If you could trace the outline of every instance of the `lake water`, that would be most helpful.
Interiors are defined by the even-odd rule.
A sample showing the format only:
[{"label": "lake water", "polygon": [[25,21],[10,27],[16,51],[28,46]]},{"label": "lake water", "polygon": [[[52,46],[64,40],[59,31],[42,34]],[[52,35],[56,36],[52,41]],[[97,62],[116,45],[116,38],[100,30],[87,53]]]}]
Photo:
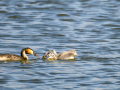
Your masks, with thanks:
[{"label": "lake water", "polygon": [[[0,62],[0,90],[120,90],[120,0],[1,0],[0,3],[0,53],[10,53],[20,55],[21,50],[24,48],[29,47],[34,50],[36,54],[37,54],[41,57],[37,58],[32,55],[28,55],[29,59],[28,61]],[[78,55],[75,60],[60,60],[52,61],[42,60],[42,57],[48,50],[55,49],[58,53],[72,49],[76,49]]]}]

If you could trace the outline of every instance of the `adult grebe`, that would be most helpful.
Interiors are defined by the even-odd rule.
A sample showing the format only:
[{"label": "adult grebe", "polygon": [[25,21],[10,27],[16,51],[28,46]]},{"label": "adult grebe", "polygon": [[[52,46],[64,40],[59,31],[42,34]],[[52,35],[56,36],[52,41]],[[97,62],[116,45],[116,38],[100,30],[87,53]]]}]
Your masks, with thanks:
[{"label": "adult grebe", "polygon": [[9,60],[28,60],[28,58],[26,54],[31,54],[37,57],[40,57],[36,54],[35,53],[32,49],[28,48],[24,48],[21,52],[21,56],[16,55],[7,53],[5,54],[0,54],[0,61]]},{"label": "adult grebe", "polygon": [[66,60],[75,59],[75,56],[77,56],[77,54],[75,50],[76,49],[72,49],[72,50],[61,52],[63,53],[57,54],[55,50],[50,50],[41,58],[45,59],[45,57],[50,56],[46,59],[51,60],[55,60],[59,59],[62,60]]}]

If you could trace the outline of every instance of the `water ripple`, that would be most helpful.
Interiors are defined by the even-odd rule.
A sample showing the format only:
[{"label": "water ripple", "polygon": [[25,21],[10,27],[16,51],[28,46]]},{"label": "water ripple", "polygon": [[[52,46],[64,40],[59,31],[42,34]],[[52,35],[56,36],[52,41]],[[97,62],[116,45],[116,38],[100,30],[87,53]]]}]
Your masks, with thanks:
[{"label": "water ripple", "polygon": [[[0,5],[0,38],[1,53],[11,53],[15,54],[20,55],[20,51],[24,48],[29,47],[33,49],[40,57],[38,59],[33,56],[28,56],[30,60],[24,61],[0,62],[0,80],[1,86],[0,84],[0,89],[5,90],[9,89],[10,90],[19,90],[23,89],[23,90],[27,89],[31,90],[35,89],[50,90],[56,89],[69,90],[73,89],[76,90],[89,90],[87,89],[94,90],[92,89],[101,90],[105,89],[112,90],[119,90],[120,81],[119,77],[120,73],[119,71],[120,65],[120,44],[119,46],[120,40],[120,24],[119,26],[120,19],[120,15],[119,17],[120,9],[119,0],[110,1],[108,0],[76,0],[72,1],[68,0],[64,1],[65,0],[47,0],[43,1],[39,0],[26,0],[22,1],[14,0],[7,1],[5,0],[1,0]],[[42,60],[42,56],[50,49],[55,49],[58,53],[72,49],[76,49],[78,55],[75,60],[58,60],[52,61]]]}]

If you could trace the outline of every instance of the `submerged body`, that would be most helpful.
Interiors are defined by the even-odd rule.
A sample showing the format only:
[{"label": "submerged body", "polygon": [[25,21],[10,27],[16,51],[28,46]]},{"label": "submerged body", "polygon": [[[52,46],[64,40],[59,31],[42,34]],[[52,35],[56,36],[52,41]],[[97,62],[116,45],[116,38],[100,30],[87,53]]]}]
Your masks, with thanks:
[{"label": "submerged body", "polygon": [[0,54],[0,61],[9,60],[28,60],[28,58],[26,54],[31,54],[36,56],[37,57],[38,57],[34,52],[32,49],[28,48],[24,48],[21,52],[21,56],[16,55],[7,53],[5,54]]},{"label": "submerged body", "polygon": [[50,56],[46,59],[51,60],[58,60],[56,59],[62,60],[66,60],[75,59],[75,56],[77,56],[77,54],[75,50],[76,49],[72,49],[72,50],[62,52],[62,53],[57,54],[55,50],[51,50],[46,53],[43,57],[44,58],[48,56]]},{"label": "submerged body", "polygon": [[24,58],[22,57],[17,55],[11,54],[7,53],[9,54],[0,54],[0,61],[3,60],[26,60],[28,58]]}]

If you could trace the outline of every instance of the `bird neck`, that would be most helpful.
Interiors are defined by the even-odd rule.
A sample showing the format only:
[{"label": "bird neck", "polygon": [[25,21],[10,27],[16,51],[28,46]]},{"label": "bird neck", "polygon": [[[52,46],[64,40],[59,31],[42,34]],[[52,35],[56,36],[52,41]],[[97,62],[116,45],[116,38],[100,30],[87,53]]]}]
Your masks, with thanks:
[{"label": "bird neck", "polygon": [[25,52],[25,50],[24,48],[21,52],[21,57],[22,57],[28,60],[28,58]]}]

